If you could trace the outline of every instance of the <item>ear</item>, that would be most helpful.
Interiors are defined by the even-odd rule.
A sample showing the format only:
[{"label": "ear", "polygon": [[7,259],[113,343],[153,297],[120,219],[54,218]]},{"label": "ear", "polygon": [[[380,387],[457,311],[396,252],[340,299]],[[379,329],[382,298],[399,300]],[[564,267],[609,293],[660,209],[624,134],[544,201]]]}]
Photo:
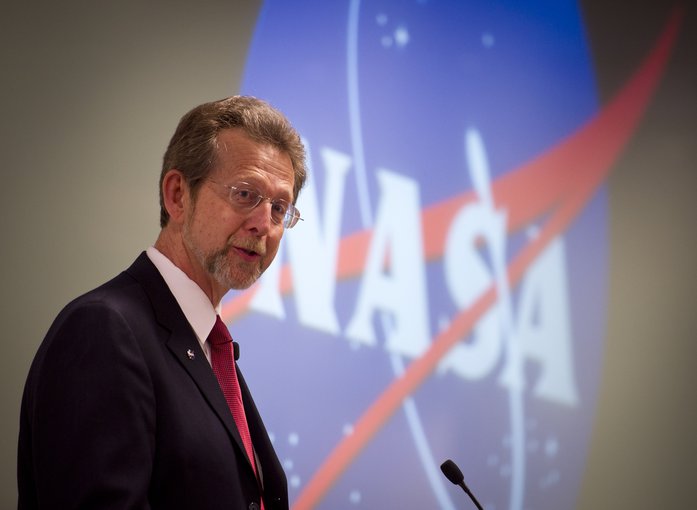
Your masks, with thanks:
[{"label": "ear", "polygon": [[189,199],[189,189],[183,175],[179,170],[171,169],[165,175],[162,182],[162,190],[164,205],[170,216],[170,221],[177,223],[182,223],[185,213],[187,203]]}]

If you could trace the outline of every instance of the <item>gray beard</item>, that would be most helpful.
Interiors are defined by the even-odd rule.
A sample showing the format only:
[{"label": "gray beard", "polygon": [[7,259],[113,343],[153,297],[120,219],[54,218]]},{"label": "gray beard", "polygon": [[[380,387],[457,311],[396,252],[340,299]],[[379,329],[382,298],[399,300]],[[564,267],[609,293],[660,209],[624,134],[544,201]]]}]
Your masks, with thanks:
[{"label": "gray beard", "polygon": [[262,272],[259,267],[254,267],[250,272],[250,266],[241,262],[236,266],[232,265],[228,256],[229,251],[232,249],[232,237],[223,248],[206,254],[191,238],[189,226],[185,225],[182,232],[184,243],[197,260],[200,265],[222,286],[227,289],[234,289],[241,290],[249,287],[261,276]]},{"label": "gray beard", "polygon": [[214,277],[217,282],[229,289],[245,289],[251,286],[261,275],[260,269],[256,266],[250,273],[249,266],[240,263],[237,268],[231,265],[228,255],[230,249],[232,249],[230,245],[226,245],[226,247],[222,249],[205,256],[201,253],[205,269]]}]

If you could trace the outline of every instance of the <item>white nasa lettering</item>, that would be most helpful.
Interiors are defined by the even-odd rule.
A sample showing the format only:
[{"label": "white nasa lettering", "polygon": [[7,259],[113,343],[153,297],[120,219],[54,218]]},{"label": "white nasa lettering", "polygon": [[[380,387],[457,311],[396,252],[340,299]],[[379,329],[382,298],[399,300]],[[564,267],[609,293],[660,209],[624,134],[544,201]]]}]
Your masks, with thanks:
[{"label": "white nasa lettering", "polygon": [[[487,253],[489,262],[495,269],[497,288],[502,274],[505,279],[506,213],[502,210],[497,210],[493,201],[487,155],[479,132],[475,129],[468,129],[464,136],[465,153],[472,181],[479,200],[475,203],[465,207],[456,215],[449,229],[444,251],[444,270],[449,291],[459,309],[466,309],[491,286],[493,278],[477,247],[479,241],[483,240],[483,253]],[[496,303],[480,320],[474,327],[471,341],[456,345],[440,366],[441,370],[449,368],[462,377],[473,379],[479,379],[489,374],[501,356],[502,340],[508,328],[504,320],[507,303]]]},{"label": "white nasa lettering", "polygon": [[[463,208],[455,217],[449,229],[444,252],[444,268],[446,284],[451,296],[459,310],[465,310],[492,285],[492,276],[477,247],[478,239],[489,237],[491,225],[491,211],[480,202]],[[479,321],[475,326],[470,341],[458,343],[438,366],[441,371],[449,370],[466,379],[479,379],[489,374],[500,359],[502,347],[500,322],[497,311],[497,306],[493,306]]]},{"label": "white nasa lettering", "polygon": [[[334,305],[338,251],[345,185],[345,179],[352,163],[350,156],[325,148],[321,152],[325,170],[325,188],[321,214],[318,205],[317,194],[312,177],[308,177],[308,186],[301,196],[298,206],[300,210],[310,218],[315,219],[290,233],[286,240],[294,286],[295,296],[300,324],[333,334],[338,334],[340,329]],[[320,231],[320,217],[322,221]]]},{"label": "white nasa lettering", "polygon": [[[505,356],[501,303],[492,306],[475,325],[470,338],[463,338],[439,364],[439,371],[449,371],[465,379],[478,380],[490,375],[503,360],[499,383],[510,389],[525,389],[524,364],[532,361],[541,367],[533,392],[536,397],[567,405],[577,405],[578,397],[574,371],[564,248],[562,240],[556,238],[529,268],[522,281],[509,342],[514,342],[515,356]],[[387,322],[385,347],[389,352],[411,358],[419,357],[430,345],[429,316],[418,182],[385,169],[378,169],[376,174],[379,187],[378,209],[354,313],[344,332],[346,338],[365,345],[376,346],[375,315],[379,314]],[[315,219],[292,231],[283,242],[290,265],[299,324],[337,337],[342,334],[335,308],[338,252],[346,177],[352,165],[350,156],[325,147],[320,155],[325,170],[322,210],[319,206],[319,193],[311,172],[298,205],[304,216]],[[491,267],[504,260],[506,239],[505,212],[494,209],[484,171],[486,167],[481,140],[467,134],[477,144],[470,144],[470,166],[477,167],[479,201],[466,206],[455,215],[449,228],[444,248],[443,267],[448,292],[459,310],[466,310],[496,281]],[[249,308],[283,319],[285,315],[280,288],[281,252],[262,278]]]},{"label": "white nasa lettering", "polygon": [[[522,391],[525,386],[523,366],[527,360],[536,361],[541,365],[540,376],[533,395],[549,400],[570,405],[577,404],[578,396],[574,375],[565,261],[562,241],[556,238],[528,270],[522,282],[517,320],[514,324],[512,301],[509,296],[505,258],[506,230],[505,211],[496,210],[492,196],[488,164],[484,144],[478,131],[471,129],[465,133],[466,156],[479,201],[462,209],[455,217],[449,229],[446,241],[443,261],[446,284],[451,296],[460,310],[465,310],[495,282],[499,297],[498,301],[476,324],[469,341],[457,344],[438,366],[440,371],[450,370],[463,378],[480,379],[490,374],[502,356],[505,343],[507,348],[503,370],[499,382],[511,390]],[[488,253],[496,278],[492,274],[480,253]],[[479,240],[483,240],[483,250],[478,249]]]},{"label": "white nasa lettering", "polygon": [[[385,348],[390,352],[412,357],[421,355],[429,344],[427,295],[420,209],[419,187],[415,181],[384,169],[378,169],[377,176],[380,192],[380,199],[355,313],[345,332],[347,337],[367,345],[375,345],[376,339],[373,323],[374,313],[379,311],[392,317]],[[389,272],[385,271],[386,261],[389,265]]]},{"label": "white nasa lettering", "polygon": [[[539,363],[541,369],[539,377],[534,389],[535,396],[559,403],[573,406],[578,403],[578,392],[575,380],[570,325],[566,267],[563,241],[557,238],[548,246],[527,271],[521,286],[520,301],[516,323],[515,336],[518,345],[521,363],[530,360]],[[501,375],[500,382],[507,387],[524,387],[523,367],[515,365],[509,358]]]},{"label": "white nasa lettering", "polygon": [[[535,396],[566,405],[577,405],[578,398],[573,359],[565,259],[563,242],[557,238],[535,261],[526,273],[522,281],[513,339],[517,343],[518,361],[508,356],[499,382],[506,387],[523,389],[525,385],[522,364],[528,361],[537,362],[541,369],[533,391]],[[460,310],[467,309],[492,283],[492,276],[476,245],[477,240],[486,234],[483,230],[486,212],[476,204],[463,209],[455,218],[449,231],[444,258],[444,267],[449,293]],[[479,379],[489,375],[499,361],[502,354],[502,333],[496,304],[477,323],[470,338],[457,344],[438,366],[440,371],[450,371],[466,379]]]}]

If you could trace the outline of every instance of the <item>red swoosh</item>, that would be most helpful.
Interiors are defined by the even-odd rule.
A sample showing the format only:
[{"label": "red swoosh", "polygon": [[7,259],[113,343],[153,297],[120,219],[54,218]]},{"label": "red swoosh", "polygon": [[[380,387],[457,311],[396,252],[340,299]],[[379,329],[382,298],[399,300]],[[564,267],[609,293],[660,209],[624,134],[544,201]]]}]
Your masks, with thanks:
[{"label": "red swoosh", "polygon": [[[565,230],[579,213],[605,178],[637,126],[657,86],[677,37],[683,14],[682,9],[674,9],[656,44],[639,68],[615,97],[603,110],[568,138],[540,156],[499,178],[492,186],[495,205],[507,211],[509,233],[552,211],[537,236],[519,252],[508,267],[509,282],[512,286],[519,283],[526,270],[550,241]],[[311,509],[321,500],[332,485],[407,397],[430,375],[444,355],[459,341],[469,333],[480,318],[497,301],[496,290],[493,284],[467,309],[458,314],[447,328],[435,338],[426,352],[410,364],[403,374],[392,382],[355,423],[352,434],[345,437],[329,455],[306,486],[293,506],[294,510]],[[453,217],[466,203],[476,200],[474,192],[470,191],[425,209],[422,215],[423,232],[426,258],[432,260],[442,256],[448,227]],[[361,274],[370,241],[371,231],[365,230],[344,238],[341,243],[337,274],[341,280]],[[255,287],[224,306],[222,314],[226,322],[245,312],[255,291]],[[282,269],[281,292],[290,292],[292,285],[289,266]]]}]

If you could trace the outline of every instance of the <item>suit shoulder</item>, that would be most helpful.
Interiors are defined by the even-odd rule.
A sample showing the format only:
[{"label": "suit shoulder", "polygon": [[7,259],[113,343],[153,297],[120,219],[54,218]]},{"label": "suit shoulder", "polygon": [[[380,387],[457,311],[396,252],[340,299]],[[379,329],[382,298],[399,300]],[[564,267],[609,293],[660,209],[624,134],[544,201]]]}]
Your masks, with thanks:
[{"label": "suit shoulder", "polygon": [[74,313],[74,312],[83,308],[97,309],[102,307],[126,314],[133,306],[140,307],[147,301],[147,296],[141,284],[125,271],[103,284],[74,299],[63,309],[59,315]]},{"label": "suit shoulder", "polygon": [[125,271],[94,289],[74,299],[61,310],[51,325],[37,353],[37,357],[53,345],[60,348],[86,348],[90,343],[98,341],[103,344],[107,338],[117,338],[134,337],[132,330],[133,326],[153,317],[152,307],[145,291],[139,283]]},{"label": "suit shoulder", "polygon": [[44,343],[54,341],[55,338],[71,338],[75,341],[85,341],[91,338],[118,332],[122,334],[126,330],[133,314],[140,314],[147,313],[147,300],[142,289],[127,274],[123,273],[106,283],[74,299],[63,308],[52,324],[44,339]]}]

